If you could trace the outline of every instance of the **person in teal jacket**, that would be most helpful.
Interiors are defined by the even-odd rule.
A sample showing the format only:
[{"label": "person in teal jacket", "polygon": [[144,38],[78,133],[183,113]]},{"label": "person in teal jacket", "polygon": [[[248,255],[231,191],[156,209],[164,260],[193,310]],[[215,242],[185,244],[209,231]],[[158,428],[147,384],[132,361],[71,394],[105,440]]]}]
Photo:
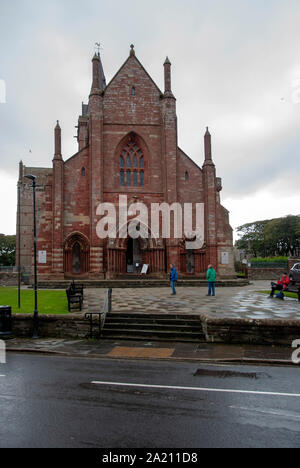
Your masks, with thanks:
[{"label": "person in teal jacket", "polygon": [[209,289],[208,290],[208,296],[215,296],[215,284],[217,276],[217,274],[215,270],[212,265],[209,265],[208,268],[206,278],[207,276],[208,285]]}]

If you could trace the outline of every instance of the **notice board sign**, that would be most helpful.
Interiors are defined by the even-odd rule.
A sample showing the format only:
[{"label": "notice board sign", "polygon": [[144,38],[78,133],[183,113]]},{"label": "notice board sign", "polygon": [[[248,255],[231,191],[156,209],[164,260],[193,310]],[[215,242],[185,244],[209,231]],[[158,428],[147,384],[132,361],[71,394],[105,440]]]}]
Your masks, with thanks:
[{"label": "notice board sign", "polygon": [[46,264],[47,262],[47,252],[45,251],[39,251],[38,254],[38,263],[41,264]]},{"label": "notice board sign", "polygon": [[228,265],[229,263],[229,253],[227,252],[222,252],[221,257],[221,264],[224,265]]}]

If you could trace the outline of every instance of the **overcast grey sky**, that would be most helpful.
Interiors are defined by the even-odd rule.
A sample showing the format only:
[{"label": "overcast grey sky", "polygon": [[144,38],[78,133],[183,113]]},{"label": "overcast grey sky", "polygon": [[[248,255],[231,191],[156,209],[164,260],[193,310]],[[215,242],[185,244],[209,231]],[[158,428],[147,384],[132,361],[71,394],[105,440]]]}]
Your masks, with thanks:
[{"label": "overcast grey sky", "polygon": [[163,90],[163,64],[167,54],[172,62],[172,83],[177,102],[180,147],[201,166],[203,162],[203,138],[205,127],[209,125],[213,140],[213,155],[218,175],[223,178],[222,204],[230,211],[231,224],[234,228],[246,222],[291,214],[300,214],[300,130],[300,0],[294,0],[159,0],[146,1],[58,0],[0,0],[0,193],[1,205],[0,232],[15,233],[15,225],[17,168],[20,158],[27,166],[51,167],[53,155],[53,131],[57,118],[61,123],[63,134],[63,155],[66,160],[76,152],[75,129],[82,101],[87,102],[91,84],[91,62],[95,42],[100,41],[103,48],[101,54],[106,77],[108,82],[128,57],[130,44],[134,42],[137,56],[159,87]]}]

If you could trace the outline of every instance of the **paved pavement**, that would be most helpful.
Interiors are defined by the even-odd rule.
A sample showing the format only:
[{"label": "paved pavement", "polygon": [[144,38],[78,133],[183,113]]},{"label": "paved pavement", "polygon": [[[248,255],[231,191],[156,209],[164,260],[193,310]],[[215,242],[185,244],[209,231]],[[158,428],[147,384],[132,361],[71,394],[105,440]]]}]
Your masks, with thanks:
[{"label": "paved pavement", "polygon": [[[214,318],[274,319],[286,319],[291,320],[300,319],[300,303],[295,299],[286,298],[284,302],[275,298],[271,299],[267,295],[259,293],[259,291],[270,290],[270,281],[255,281],[247,287],[227,287],[217,288],[215,297],[207,297],[207,289],[203,287],[177,287],[177,296],[171,296],[171,288],[119,289],[113,289],[113,312],[161,314],[202,314]],[[106,289],[85,289],[85,310],[99,310],[100,305],[104,303]]]},{"label": "paved pavement", "polygon": [[17,352],[50,354],[64,356],[92,358],[123,359],[159,360],[178,361],[221,362],[261,363],[274,364],[280,364],[297,366],[292,363],[292,353],[294,350],[290,347],[284,347],[249,345],[232,345],[196,343],[128,341],[122,340],[117,341],[111,340],[76,340],[48,338],[34,340],[30,339],[15,338],[6,342],[6,347],[9,352]]}]

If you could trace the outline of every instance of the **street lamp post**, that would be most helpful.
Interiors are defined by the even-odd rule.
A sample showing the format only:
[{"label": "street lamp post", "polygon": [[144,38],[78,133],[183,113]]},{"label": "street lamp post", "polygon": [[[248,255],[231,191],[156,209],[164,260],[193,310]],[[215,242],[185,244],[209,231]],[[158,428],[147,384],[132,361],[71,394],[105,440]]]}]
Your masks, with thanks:
[{"label": "street lamp post", "polygon": [[36,216],[36,176],[32,175],[25,175],[25,178],[30,179],[32,182],[33,194],[33,205],[34,227],[34,285],[35,301],[35,305],[33,321],[33,338],[36,339],[38,338],[38,314],[37,291],[37,239]]},{"label": "street lamp post", "polygon": [[21,247],[21,211],[20,213],[21,207],[21,185],[19,180],[18,185],[18,307],[20,310],[21,306],[21,251],[20,253]]}]

